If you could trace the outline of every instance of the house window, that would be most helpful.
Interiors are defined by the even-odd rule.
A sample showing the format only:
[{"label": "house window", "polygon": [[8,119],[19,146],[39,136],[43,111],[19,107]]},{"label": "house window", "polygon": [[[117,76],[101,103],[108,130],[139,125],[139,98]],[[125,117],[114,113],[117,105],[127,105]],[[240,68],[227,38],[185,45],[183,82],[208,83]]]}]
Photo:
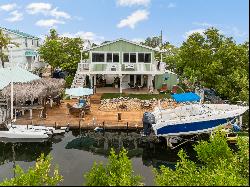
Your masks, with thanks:
[{"label": "house window", "polygon": [[37,39],[37,47],[39,47],[39,41]]},{"label": "house window", "polygon": [[112,53],[107,53],[107,62],[112,62],[113,61],[112,57]]},{"label": "house window", "polygon": [[138,53],[138,62],[143,63],[150,63],[151,61],[151,53]]},{"label": "house window", "polygon": [[145,60],[145,54],[143,53],[138,53],[138,62],[143,62],[144,64]]},{"label": "house window", "polygon": [[130,63],[136,63],[136,53],[130,53]]},{"label": "house window", "polygon": [[25,38],[25,46],[28,47],[27,38]]},{"label": "house window", "polygon": [[113,53],[113,62],[119,62],[119,53]]},{"label": "house window", "polygon": [[129,53],[124,53],[123,56],[123,61],[125,62],[129,62]]},{"label": "house window", "polygon": [[92,62],[105,62],[104,57],[104,53],[92,53]]},{"label": "house window", "polygon": [[32,45],[34,45],[34,40],[32,38]]},{"label": "house window", "polygon": [[150,53],[146,53],[145,56],[145,61],[143,62],[147,63],[150,63],[151,61],[151,54]]}]

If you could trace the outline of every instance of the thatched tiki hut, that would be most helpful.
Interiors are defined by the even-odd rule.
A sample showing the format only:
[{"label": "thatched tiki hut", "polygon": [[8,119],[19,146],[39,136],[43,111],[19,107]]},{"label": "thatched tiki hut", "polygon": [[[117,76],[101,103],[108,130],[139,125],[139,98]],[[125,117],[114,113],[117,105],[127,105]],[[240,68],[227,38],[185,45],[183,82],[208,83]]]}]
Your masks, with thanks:
[{"label": "thatched tiki hut", "polygon": [[[52,98],[61,94],[64,89],[65,82],[66,81],[62,79],[46,78],[41,78],[43,79],[34,80],[29,82],[23,83],[13,83],[14,108],[16,109],[23,110],[30,110],[32,113],[32,109],[37,109],[39,105],[43,107],[42,117],[46,118],[46,103],[49,97]],[[9,83],[9,85],[5,87],[2,91],[2,95],[8,100],[8,103],[10,103],[11,93],[11,86]],[[36,105],[33,104],[36,103]]]}]

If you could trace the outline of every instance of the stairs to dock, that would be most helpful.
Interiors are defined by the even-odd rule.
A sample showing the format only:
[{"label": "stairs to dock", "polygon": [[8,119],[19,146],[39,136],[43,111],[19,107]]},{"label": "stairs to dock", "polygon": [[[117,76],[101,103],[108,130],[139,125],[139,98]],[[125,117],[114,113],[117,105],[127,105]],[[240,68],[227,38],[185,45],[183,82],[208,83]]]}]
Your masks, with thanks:
[{"label": "stairs to dock", "polygon": [[82,87],[86,86],[86,76],[87,75],[78,73],[78,70],[75,75],[74,79],[72,83],[71,88],[75,88]]}]

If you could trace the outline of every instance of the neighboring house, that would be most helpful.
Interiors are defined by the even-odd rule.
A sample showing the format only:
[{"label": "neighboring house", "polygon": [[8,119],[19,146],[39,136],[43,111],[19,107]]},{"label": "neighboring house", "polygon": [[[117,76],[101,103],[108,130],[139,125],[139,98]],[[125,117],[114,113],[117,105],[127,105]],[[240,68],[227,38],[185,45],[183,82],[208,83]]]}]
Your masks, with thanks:
[{"label": "neighboring house", "polygon": [[4,53],[8,56],[9,62],[5,62],[5,66],[10,66],[10,62],[12,62],[14,66],[18,66],[30,71],[37,67],[38,68],[44,65],[41,61],[40,63],[40,58],[38,53],[37,51],[39,47],[40,43],[40,39],[39,38],[26,33],[24,33],[18,30],[13,30],[0,27],[4,34],[11,38],[11,41],[16,43],[20,45],[17,47],[13,47],[12,50],[12,60],[11,57],[11,51],[9,50],[5,50]]},{"label": "neighboring house", "polygon": [[[120,94],[123,91],[121,90],[136,87],[142,87],[150,89],[159,89],[162,85],[167,79],[171,80],[169,87],[171,90],[171,86],[177,83],[177,76],[165,70],[165,62],[157,62],[155,59],[155,52],[161,53],[161,57],[163,52],[163,51],[123,39],[119,39],[117,40],[87,49],[83,52],[89,52],[89,59],[79,63],[77,71],[73,82],[72,87],[86,86],[89,82],[91,88],[101,87],[109,85],[112,85],[120,89]],[[168,78],[174,75],[176,78]]]}]

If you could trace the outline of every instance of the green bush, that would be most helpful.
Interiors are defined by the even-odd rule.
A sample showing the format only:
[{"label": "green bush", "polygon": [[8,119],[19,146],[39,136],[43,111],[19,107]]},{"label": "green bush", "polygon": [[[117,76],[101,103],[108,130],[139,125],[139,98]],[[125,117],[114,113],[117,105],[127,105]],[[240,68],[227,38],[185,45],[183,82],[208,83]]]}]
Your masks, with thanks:
[{"label": "green bush", "polygon": [[54,169],[54,171],[51,171],[51,162],[52,158],[49,154],[49,156],[45,157],[43,153],[37,160],[35,166],[29,168],[27,172],[24,172],[22,168],[18,165],[17,165],[15,169],[16,177],[11,179],[7,179],[0,183],[0,186],[45,186],[43,185],[50,186],[54,186],[56,185],[63,180],[63,178],[59,173],[59,172],[58,168]]},{"label": "green bush", "polygon": [[68,75],[65,79],[66,83],[65,84],[67,88],[70,88],[74,79],[74,76],[72,75]]},{"label": "green bush", "polygon": [[120,152],[119,154],[115,154],[115,152],[113,149],[111,150],[107,165],[105,167],[102,163],[98,164],[94,163],[94,165],[90,171],[84,175],[85,178],[87,182],[86,183],[87,186],[133,186],[144,185],[141,181],[141,177],[136,175],[134,175],[134,173],[132,169],[132,165],[131,161],[127,156],[127,151],[123,148]]},{"label": "green bush", "polygon": [[188,159],[187,155],[182,149],[178,154],[180,161],[178,161],[176,166],[176,170],[173,170],[164,166],[161,166],[160,171],[154,169],[155,177],[155,181],[156,185],[163,186],[230,186],[249,186],[249,139],[247,138],[243,139],[240,137],[237,142],[239,150],[237,152],[233,152],[228,146],[227,141],[224,134],[217,131],[210,138],[209,142],[205,141],[201,141],[194,148],[197,153],[197,156],[202,166]]}]

